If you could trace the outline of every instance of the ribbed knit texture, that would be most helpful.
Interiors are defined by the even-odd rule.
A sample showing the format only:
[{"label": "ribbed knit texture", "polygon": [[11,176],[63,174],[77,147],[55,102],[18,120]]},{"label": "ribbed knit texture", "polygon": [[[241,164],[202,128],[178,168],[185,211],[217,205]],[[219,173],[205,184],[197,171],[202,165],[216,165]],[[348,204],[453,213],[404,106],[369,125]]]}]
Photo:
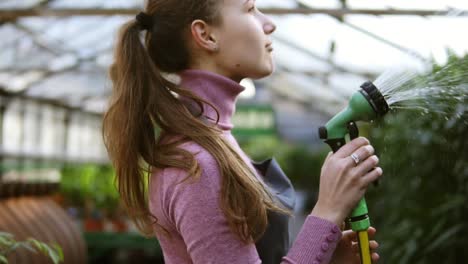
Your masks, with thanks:
[{"label": "ribbed knit texture", "polygon": [[[156,234],[161,246],[166,264],[206,263],[231,263],[236,264],[261,263],[254,243],[245,245],[230,230],[227,221],[218,204],[220,195],[221,183],[221,177],[219,169],[213,156],[194,142],[188,142],[181,146],[194,154],[202,169],[202,173],[199,181],[194,182],[190,180],[180,184],[176,184],[186,177],[187,173],[179,169],[169,168],[162,170],[155,170],[152,175],[149,188],[149,202],[150,210],[158,219],[158,223],[166,228],[170,233],[172,238]],[[199,70],[187,70],[181,73],[182,80],[181,85],[214,105],[219,110],[219,120],[218,124],[227,140],[234,146],[247,164],[255,171],[250,163],[250,159],[240,148],[236,140],[231,133],[233,126],[231,119],[235,111],[235,105],[238,95],[245,89],[231,79],[210,72]],[[341,231],[335,224],[326,220],[309,215],[301,229],[288,254],[283,259],[282,263],[296,264],[309,263],[314,264],[329,263],[332,255],[341,236]],[[204,114],[208,120],[216,121],[216,112],[210,106],[204,105]],[[261,179],[261,175],[256,176]]]}]

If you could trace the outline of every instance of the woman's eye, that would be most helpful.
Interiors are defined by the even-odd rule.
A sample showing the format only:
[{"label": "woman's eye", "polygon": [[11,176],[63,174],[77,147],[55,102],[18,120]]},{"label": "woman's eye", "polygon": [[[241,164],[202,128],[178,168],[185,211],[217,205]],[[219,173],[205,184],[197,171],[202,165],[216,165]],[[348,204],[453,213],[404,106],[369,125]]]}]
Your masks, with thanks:
[{"label": "woman's eye", "polygon": [[250,12],[251,12],[255,10],[255,6],[253,6],[247,11]]}]

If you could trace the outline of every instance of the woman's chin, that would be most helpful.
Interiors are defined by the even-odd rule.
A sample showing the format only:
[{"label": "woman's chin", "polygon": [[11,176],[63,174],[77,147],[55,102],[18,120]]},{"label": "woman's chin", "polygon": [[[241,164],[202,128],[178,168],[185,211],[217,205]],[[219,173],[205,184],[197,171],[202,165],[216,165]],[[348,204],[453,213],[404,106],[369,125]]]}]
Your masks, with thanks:
[{"label": "woman's chin", "polygon": [[274,64],[272,63],[268,63],[264,65],[261,66],[263,67],[259,67],[258,71],[254,78],[257,79],[263,78],[268,76],[272,74],[274,72],[275,68]]},{"label": "woman's chin", "polygon": [[270,61],[269,61],[262,64],[253,65],[250,67],[245,67],[243,73],[244,74],[239,74],[246,77],[247,78],[256,79],[260,79],[266,77],[270,75],[274,72],[275,68],[274,64]]},{"label": "woman's chin", "polygon": [[274,72],[275,68],[276,67],[272,64],[269,65],[268,64],[266,68],[265,68],[263,76],[260,78],[266,77],[270,75]]},{"label": "woman's chin", "polygon": [[275,69],[275,65],[272,61],[270,64],[269,71],[269,75],[273,73],[274,72],[276,68]]}]

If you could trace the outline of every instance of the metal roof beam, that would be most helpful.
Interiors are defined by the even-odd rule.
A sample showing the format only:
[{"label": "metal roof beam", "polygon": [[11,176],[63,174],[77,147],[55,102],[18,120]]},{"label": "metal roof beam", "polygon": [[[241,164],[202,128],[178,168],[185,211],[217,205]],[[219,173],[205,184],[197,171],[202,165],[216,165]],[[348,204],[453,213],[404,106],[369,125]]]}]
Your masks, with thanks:
[{"label": "metal roof beam", "polygon": [[51,46],[51,43],[50,43],[41,36],[36,35],[34,31],[23,25],[16,22],[12,24],[19,30],[25,33],[30,36],[31,40],[39,47],[46,50],[51,53],[55,55],[59,55],[65,52],[66,51],[61,50],[58,46]]},{"label": "metal roof beam", "polygon": [[[311,14],[327,14],[337,17],[341,17],[347,15],[402,15],[406,16],[410,15],[425,16],[445,16],[453,18],[468,16],[468,11],[460,10],[458,11],[456,16],[453,16],[453,9],[450,8],[446,10],[419,10],[379,9],[372,9],[324,8],[309,8],[300,6],[296,8],[261,8],[261,11],[267,14],[279,15],[302,14],[306,15]],[[39,8],[17,9],[0,9],[0,21],[9,21],[24,17],[44,17],[48,16],[57,17],[82,16],[100,16],[123,15],[134,15],[142,10],[138,8],[108,8],[103,9],[89,8],[57,8],[37,7]]]},{"label": "metal roof beam", "polygon": [[[376,40],[394,48],[413,57],[414,57],[423,62],[426,63],[430,62],[430,60],[422,55],[416,51],[410,49],[391,41],[383,37],[369,31],[363,28],[353,24],[345,20],[346,19],[342,16],[333,16],[332,14],[332,17],[336,18],[338,21],[354,30],[366,35]],[[312,7],[304,3],[300,0],[297,0],[298,5],[302,7],[303,8],[308,8],[313,9]],[[347,3],[344,1],[341,2],[344,6]]]},{"label": "metal roof beam", "polygon": [[103,159],[95,158],[84,158],[66,157],[62,155],[47,155],[34,153],[18,152],[9,152],[5,150],[0,149],[0,159],[24,159],[43,162],[52,163],[56,163],[57,166],[65,164],[96,164],[105,165],[110,163],[109,159],[101,158]]},{"label": "metal roof beam", "polygon": [[328,64],[334,69],[338,72],[347,73],[348,73],[360,76],[367,77],[361,73],[352,70],[336,64],[332,61],[317,54],[310,50],[300,46],[297,44],[291,41],[284,38],[282,38],[277,35],[272,37],[274,38],[274,39],[281,42],[286,45],[307,55],[313,58],[326,63]]},{"label": "metal roof beam", "polygon": [[[321,72],[306,70],[293,70],[286,67],[282,65],[280,65],[278,70],[282,72],[294,74],[301,74],[312,77],[321,78],[327,77],[334,74],[340,74],[340,72],[335,71]],[[369,80],[373,80],[378,77],[378,74],[376,73],[360,71],[353,71],[352,73],[348,73],[348,74],[357,75]]]},{"label": "metal roof beam", "polygon": [[340,22],[351,28],[376,40],[396,49],[415,58],[416,58],[422,62],[426,63],[430,63],[431,60],[422,55],[418,52],[414,50],[405,47],[401,45],[391,41],[383,37],[373,33],[361,27],[355,25],[344,20]]},{"label": "metal roof beam", "polygon": [[9,100],[14,99],[19,99],[28,101],[32,101],[36,102],[40,104],[58,107],[71,112],[78,112],[92,116],[95,116],[101,118],[103,114],[85,110],[80,107],[76,107],[68,105],[57,99],[51,99],[36,97],[31,96],[23,94],[17,94],[9,92],[0,86],[0,98],[2,98],[3,103],[8,103]]}]

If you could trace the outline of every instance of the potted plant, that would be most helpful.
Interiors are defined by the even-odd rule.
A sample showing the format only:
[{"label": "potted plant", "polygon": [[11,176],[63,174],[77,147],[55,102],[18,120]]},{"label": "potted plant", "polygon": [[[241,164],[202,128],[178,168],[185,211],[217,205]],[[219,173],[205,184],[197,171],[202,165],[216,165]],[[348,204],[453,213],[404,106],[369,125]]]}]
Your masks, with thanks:
[{"label": "potted plant", "polygon": [[63,253],[61,249],[57,244],[49,245],[34,239],[30,238],[24,241],[16,241],[13,235],[9,233],[0,231],[0,263],[8,263],[8,255],[10,254],[19,248],[24,248],[28,250],[36,253],[38,252],[43,254],[48,257],[52,260],[54,264],[57,264],[63,261],[64,259]]}]

